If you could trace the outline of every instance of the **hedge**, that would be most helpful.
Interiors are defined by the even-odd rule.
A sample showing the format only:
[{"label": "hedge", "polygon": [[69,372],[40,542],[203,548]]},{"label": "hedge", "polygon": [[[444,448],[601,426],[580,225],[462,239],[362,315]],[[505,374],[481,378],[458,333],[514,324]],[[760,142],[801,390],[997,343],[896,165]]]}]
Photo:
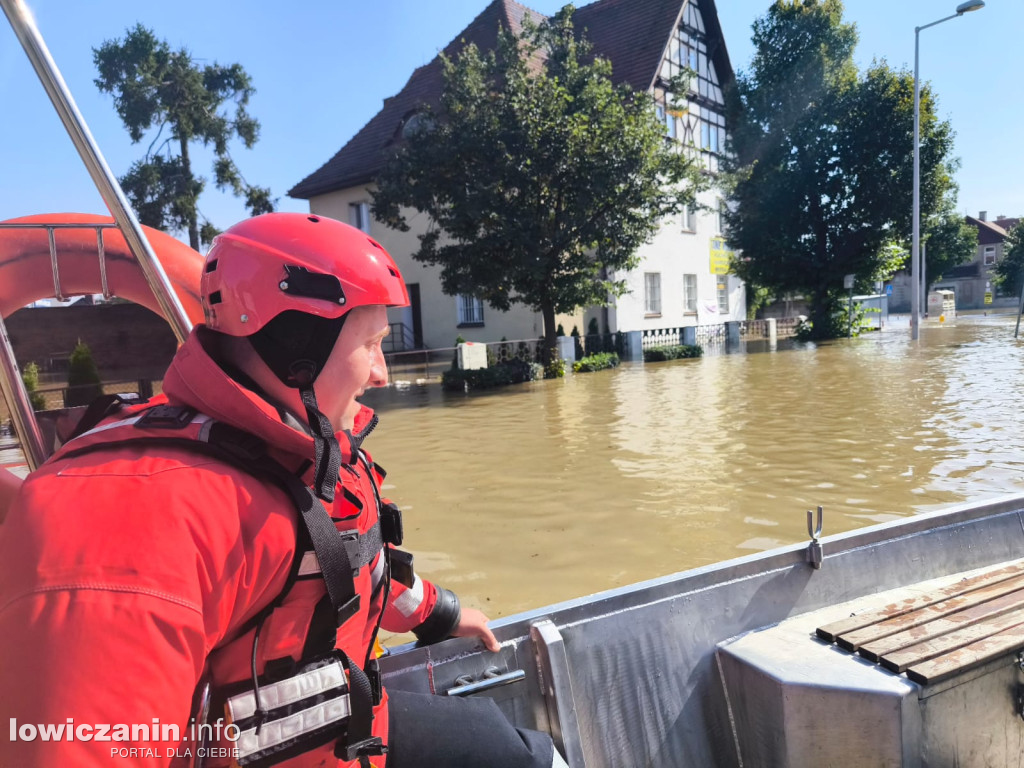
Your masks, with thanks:
[{"label": "hedge", "polygon": [[584,357],[573,364],[573,371],[578,373],[581,372],[592,372],[604,369],[617,367],[620,361],[619,356],[613,352],[606,352]]},{"label": "hedge", "polygon": [[542,377],[544,372],[543,366],[518,359],[511,359],[490,367],[472,370],[457,369],[444,371],[442,378],[443,390],[467,392],[471,390],[490,388],[536,380]]},{"label": "hedge", "polygon": [[643,356],[645,362],[657,362],[677,359],[701,357],[703,349],[699,346],[693,345],[676,345],[678,346],[654,347],[644,350]]}]

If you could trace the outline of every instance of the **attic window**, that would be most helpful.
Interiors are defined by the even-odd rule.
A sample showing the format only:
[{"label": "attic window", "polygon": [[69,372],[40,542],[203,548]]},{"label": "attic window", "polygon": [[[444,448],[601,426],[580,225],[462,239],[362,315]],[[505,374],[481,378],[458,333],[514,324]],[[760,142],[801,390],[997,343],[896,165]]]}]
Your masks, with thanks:
[{"label": "attic window", "polygon": [[403,139],[407,138],[413,133],[418,130],[425,129],[429,130],[433,121],[429,116],[421,112],[413,112],[405,118],[401,127],[400,132]]}]

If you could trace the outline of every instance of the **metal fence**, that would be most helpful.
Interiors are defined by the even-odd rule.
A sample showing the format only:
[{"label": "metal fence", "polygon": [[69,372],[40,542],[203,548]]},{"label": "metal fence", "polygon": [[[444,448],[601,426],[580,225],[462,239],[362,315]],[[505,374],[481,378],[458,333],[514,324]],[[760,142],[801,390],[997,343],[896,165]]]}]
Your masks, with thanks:
[{"label": "metal fence", "polygon": [[[390,379],[409,381],[440,379],[444,371],[452,367],[456,360],[457,347],[385,353]],[[486,342],[489,365],[515,358],[539,363],[543,363],[543,339]],[[623,356],[626,336],[623,332],[573,337],[577,360],[598,353],[613,352]],[[671,328],[642,330],[642,349],[658,346],[673,346],[683,344],[683,326]],[[726,327],[724,323],[694,326],[696,343],[701,346],[724,344],[726,337]],[[740,321],[740,339],[753,340],[768,337],[768,321],[764,320]],[[777,337],[793,336],[799,318],[783,318],[776,321]]]},{"label": "metal fence", "polygon": [[[44,408],[38,410],[54,410],[68,407],[69,397],[81,393],[86,405],[96,392],[96,385],[84,385],[73,387],[62,387],[42,386],[38,388],[34,394],[41,396],[44,403]],[[162,382],[154,382],[147,379],[138,380],[110,381],[102,382],[99,386],[104,394],[113,394],[134,395],[144,400],[162,391]]]},{"label": "metal fence", "polygon": [[[390,379],[394,381],[424,381],[441,378],[444,372],[457,364],[457,347],[389,353],[385,354]],[[527,339],[525,340],[510,340],[485,343],[489,365],[514,359],[518,359],[530,362],[543,363],[544,339]]]},{"label": "metal fence", "polygon": [[[642,330],[642,349],[649,349],[653,347],[683,345],[684,327]],[[686,329],[693,328],[696,344],[700,346],[723,344],[726,340],[726,323],[685,326]],[[769,338],[769,324],[767,320],[748,320],[739,322],[740,339],[745,341]],[[776,320],[776,337],[793,336],[799,322],[799,318],[785,318]]]}]

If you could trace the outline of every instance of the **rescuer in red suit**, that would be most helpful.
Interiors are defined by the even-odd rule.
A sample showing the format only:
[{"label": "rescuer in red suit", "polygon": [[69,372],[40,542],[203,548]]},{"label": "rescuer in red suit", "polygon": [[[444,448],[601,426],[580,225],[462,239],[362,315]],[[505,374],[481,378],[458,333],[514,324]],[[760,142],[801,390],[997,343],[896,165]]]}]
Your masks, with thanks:
[{"label": "rescuer in red suit", "polygon": [[403,766],[547,766],[563,764],[545,734],[513,728],[491,702],[382,691],[373,651],[378,629],[415,632],[426,643],[452,636],[476,636],[493,652],[499,647],[481,611],[460,606],[456,595],[417,576],[401,544],[400,511],[379,493],[382,471],[362,446],[378,419],[356,400],[367,389],[388,383],[381,343],[389,330],[386,308],[409,304],[404,282],[389,254],[363,232],[323,216],[271,213],[239,223],[218,237],[207,257],[201,285],[205,316],[175,356],[163,383],[163,397],[129,408],[112,405],[26,480],[0,530],[0,721],[8,732],[0,740],[0,766],[174,765]]}]

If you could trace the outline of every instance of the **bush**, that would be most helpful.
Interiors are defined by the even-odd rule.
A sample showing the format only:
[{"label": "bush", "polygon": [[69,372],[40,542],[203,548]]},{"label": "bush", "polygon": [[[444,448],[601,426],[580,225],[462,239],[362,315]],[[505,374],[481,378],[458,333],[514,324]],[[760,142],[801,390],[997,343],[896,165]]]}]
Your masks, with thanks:
[{"label": "bush", "polygon": [[584,349],[578,328],[575,324],[570,335],[573,339],[575,351],[575,357],[577,360],[584,357]]},{"label": "bush", "polygon": [[513,359],[488,368],[472,370],[453,370],[445,371],[442,376],[442,388],[447,391],[458,391],[467,392],[471,390],[483,389],[536,380],[543,376],[543,366],[518,359]]},{"label": "bush", "polygon": [[658,362],[677,359],[701,357],[703,351],[700,346],[692,345],[677,345],[679,346],[653,347],[643,351],[644,362]]},{"label": "bush", "polygon": [[46,397],[41,393],[37,392],[39,381],[39,372],[37,364],[33,362],[29,362],[22,373],[22,379],[32,407],[36,411],[46,410]]},{"label": "bush", "polygon": [[573,364],[573,371],[578,373],[581,372],[592,372],[604,369],[617,367],[620,362],[619,356],[613,352],[595,354],[581,359]]},{"label": "bush", "polygon": [[89,347],[80,340],[69,358],[68,389],[65,404],[68,407],[87,405],[103,394],[100,377]]},{"label": "bush", "polygon": [[558,357],[553,357],[544,368],[544,379],[563,378],[565,375],[565,359]]}]

